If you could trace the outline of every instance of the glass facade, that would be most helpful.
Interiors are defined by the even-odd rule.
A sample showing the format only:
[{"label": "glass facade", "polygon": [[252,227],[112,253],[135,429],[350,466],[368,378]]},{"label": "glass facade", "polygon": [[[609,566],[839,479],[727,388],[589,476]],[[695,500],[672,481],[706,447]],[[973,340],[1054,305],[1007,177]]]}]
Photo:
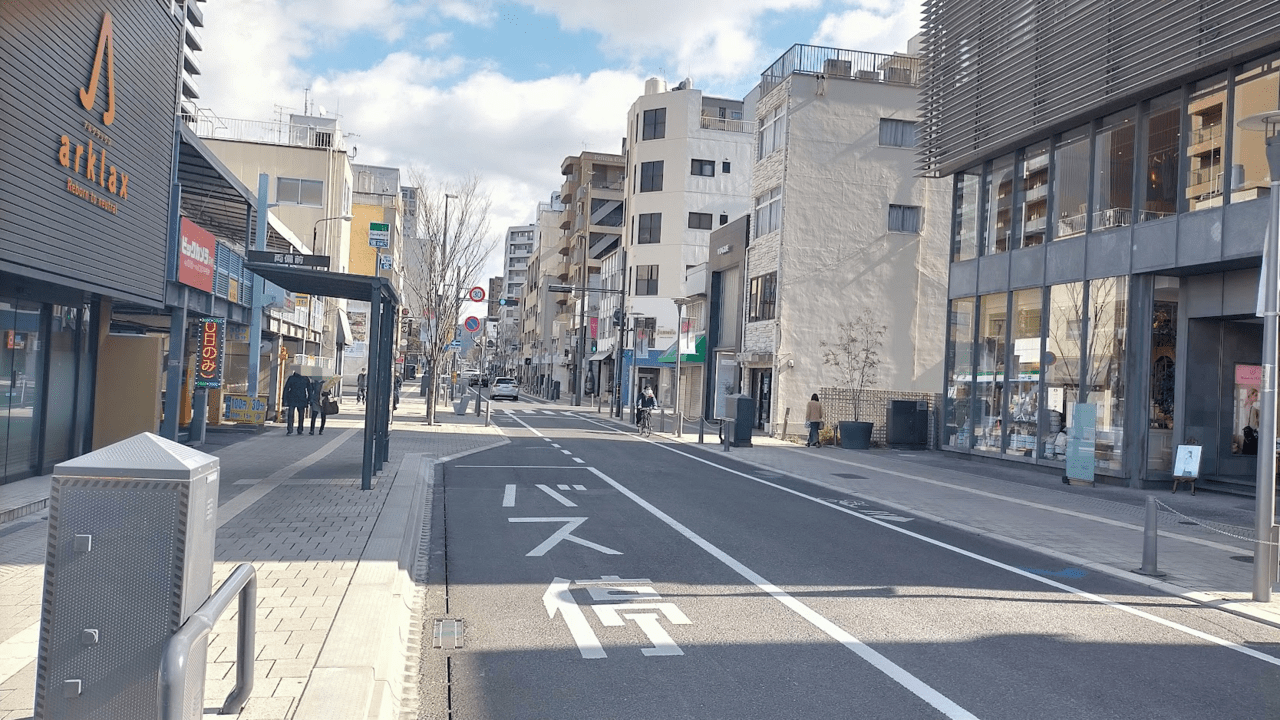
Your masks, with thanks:
[{"label": "glass facade", "polygon": [[971,414],[973,399],[973,342],[975,301],[972,297],[952,300],[949,322],[947,356],[949,372],[948,391],[945,397],[945,434],[944,443],[948,446],[958,448],[969,448],[972,435]]},{"label": "glass facade", "polygon": [[1010,326],[1012,354],[1009,369],[1007,400],[1008,433],[1007,454],[1032,457],[1038,436],[1042,358],[1042,289],[1036,288],[1012,292],[1013,322]]},{"label": "glass facade", "polygon": [[1135,124],[1133,111],[1126,111],[1108,117],[1103,120],[1094,141],[1094,195],[1092,207],[1092,230],[1097,230],[1130,225],[1132,220],[1134,168],[1135,152]]},{"label": "glass facade", "polygon": [[956,180],[954,204],[954,222],[951,258],[953,262],[970,259],[977,256],[980,220],[980,204],[983,170],[980,166],[958,174]]},{"label": "glass facade", "polygon": [[986,194],[986,213],[985,254],[992,254],[1011,250],[1013,225],[1014,155],[1007,155],[995,161],[989,173]]},{"label": "glass facade", "polygon": [[1145,166],[1143,210],[1139,217],[1142,222],[1171,216],[1177,213],[1181,125],[1181,94],[1179,90],[1151,101],[1146,120],[1147,146]]},{"label": "glass facade", "polygon": [[[1270,175],[1265,155],[1265,132],[1237,128],[1233,119],[1228,126],[1233,134],[1232,164],[1230,182],[1231,190],[1230,201],[1237,202],[1268,196]],[[1274,56],[1244,66],[1237,77],[1234,92],[1234,117],[1240,118],[1280,108],[1280,56]]]},{"label": "glass facade", "polygon": [[1050,286],[1049,292],[1046,334],[1046,352],[1044,358],[1045,409],[1040,458],[1059,462],[1064,461],[1074,403],[1079,401],[1081,353],[1081,335],[1084,317],[1083,312],[1084,285],[1081,281]]},{"label": "glass facade", "polygon": [[1024,157],[1019,186],[1022,222],[1021,229],[1021,247],[1030,247],[1043,244],[1046,240],[1048,205],[1050,143],[1045,141],[1027,148]]},{"label": "glass facade", "polygon": [[1188,126],[1187,151],[1189,174],[1186,184],[1186,195],[1189,211],[1222,205],[1225,179],[1223,160],[1228,76],[1224,74],[1193,84],[1187,108],[1187,118]]},{"label": "glass facade", "polygon": [[1054,239],[1084,234],[1087,227],[1087,210],[1090,167],[1089,126],[1084,126],[1062,134],[1054,150],[1054,162],[1053,201],[1057,220]]},{"label": "glass facade", "polygon": [[972,410],[974,443],[974,449],[982,452],[999,453],[1003,450],[1002,440],[1003,436],[1001,412],[1003,405],[1007,334],[1008,296],[1004,293],[981,296],[977,344],[974,350],[976,369],[974,383],[974,406]]},{"label": "glass facade", "polygon": [[1123,427],[1126,391],[1125,382],[1126,324],[1128,300],[1128,278],[1122,276],[1095,280],[1089,282],[1088,355],[1082,391],[1083,402],[1097,405],[1097,425],[1096,464],[1098,468],[1116,471],[1121,470]]}]

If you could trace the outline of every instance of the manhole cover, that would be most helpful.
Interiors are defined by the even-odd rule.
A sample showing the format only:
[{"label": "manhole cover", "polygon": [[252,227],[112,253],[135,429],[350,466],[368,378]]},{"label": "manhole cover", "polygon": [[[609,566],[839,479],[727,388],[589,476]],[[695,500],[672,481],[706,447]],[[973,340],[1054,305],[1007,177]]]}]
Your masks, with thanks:
[{"label": "manhole cover", "polygon": [[1231,556],[1230,559],[1241,562],[1252,564],[1253,560],[1252,556]]},{"label": "manhole cover", "polygon": [[838,477],[848,479],[868,479],[864,476],[851,473],[832,473],[832,475]]}]

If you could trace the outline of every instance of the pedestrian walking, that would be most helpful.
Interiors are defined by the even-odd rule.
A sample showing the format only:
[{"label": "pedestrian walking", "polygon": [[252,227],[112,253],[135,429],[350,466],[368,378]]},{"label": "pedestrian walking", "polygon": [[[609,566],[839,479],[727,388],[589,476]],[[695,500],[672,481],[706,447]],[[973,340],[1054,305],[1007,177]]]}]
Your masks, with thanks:
[{"label": "pedestrian walking", "polygon": [[331,390],[320,385],[317,380],[316,388],[320,388],[319,394],[314,397],[312,404],[311,434],[316,434],[316,421],[318,416],[320,423],[319,435],[323,435],[328,415],[337,413],[338,409],[337,403],[331,397]]},{"label": "pedestrian walking", "polygon": [[[322,410],[321,390],[323,381],[319,378],[312,378],[309,384],[308,391],[308,406],[310,413],[310,435],[315,435],[316,421],[321,414]],[[298,431],[301,435],[301,426]]]},{"label": "pedestrian walking", "polygon": [[295,369],[291,376],[286,380],[282,395],[282,402],[287,412],[287,435],[294,435],[294,415],[296,410],[298,436],[302,434],[305,411],[310,401],[310,382]]},{"label": "pedestrian walking", "polygon": [[356,383],[357,385],[357,403],[364,403],[366,399],[367,389],[367,378],[366,369],[362,368],[357,377]]},{"label": "pedestrian walking", "polygon": [[398,372],[394,376],[393,391],[393,411],[398,409],[398,403],[400,398],[401,388],[403,383],[403,379],[400,373]]},{"label": "pedestrian walking", "polygon": [[818,395],[814,393],[807,405],[806,412],[806,420],[809,430],[808,442],[806,443],[806,447],[820,447],[820,441],[819,432],[822,424],[823,414],[822,408]]}]

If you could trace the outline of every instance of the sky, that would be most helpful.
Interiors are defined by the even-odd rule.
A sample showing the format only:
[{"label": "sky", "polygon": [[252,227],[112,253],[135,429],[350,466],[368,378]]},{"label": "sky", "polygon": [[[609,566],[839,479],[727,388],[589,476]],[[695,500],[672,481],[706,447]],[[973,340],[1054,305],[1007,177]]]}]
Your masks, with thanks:
[{"label": "sky", "polygon": [[[795,42],[874,52],[904,51],[920,24],[920,0],[522,0],[217,0],[205,4],[199,106],[223,119],[276,120],[282,112],[302,112],[308,100],[313,111],[337,116],[350,144],[358,148],[356,163],[420,169],[441,183],[476,174],[492,198],[491,231],[498,237],[510,226],[533,223],[536,205],[559,189],[561,160],[585,150],[620,153],[627,109],[642,92],[645,78],[661,77],[673,85],[688,76],[704,94],[742,99],[758,81],[760,73]],[[495,252],[482,277],[501,274],[502,260]]]}]

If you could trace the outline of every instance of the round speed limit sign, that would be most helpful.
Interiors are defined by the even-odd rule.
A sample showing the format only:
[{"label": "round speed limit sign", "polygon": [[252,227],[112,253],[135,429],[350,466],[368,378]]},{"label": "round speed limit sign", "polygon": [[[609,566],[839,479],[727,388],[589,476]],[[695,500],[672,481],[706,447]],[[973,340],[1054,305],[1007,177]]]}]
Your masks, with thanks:
[{"label": "round speed limit sign", "polygon": [[485,291],[481,286],[477,286],[472,288],[471,288],[468,294],[469,299],[473,302],[483,302],[486,296]]}]

